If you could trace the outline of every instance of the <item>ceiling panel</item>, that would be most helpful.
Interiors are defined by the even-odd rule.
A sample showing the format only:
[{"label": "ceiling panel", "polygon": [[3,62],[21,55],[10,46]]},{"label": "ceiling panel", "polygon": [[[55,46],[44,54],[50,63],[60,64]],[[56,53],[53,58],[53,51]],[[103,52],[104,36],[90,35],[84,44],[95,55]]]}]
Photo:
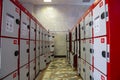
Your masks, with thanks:
[{"label": "ceiling panel", "polygon": [[36,5],[41,5],[50,4],[63,5],[91,5],[89,4],[93,3],[94,0],[52,0],[52,3],[44,3],[43,0],[19,0],[20,2],[25,3],[30,3]]}]

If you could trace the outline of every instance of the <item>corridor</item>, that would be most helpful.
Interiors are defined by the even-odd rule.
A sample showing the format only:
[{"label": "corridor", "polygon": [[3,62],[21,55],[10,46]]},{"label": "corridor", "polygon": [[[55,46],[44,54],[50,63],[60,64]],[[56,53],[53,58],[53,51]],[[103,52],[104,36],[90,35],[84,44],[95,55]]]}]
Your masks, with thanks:
[{"label": "corridor", "polygon": [[83,80],[78,76],[77,75],[77,71],[70,66],[67,61],[66,58],[55,58],[48,66],[48,68],[41,73],[39,75],[36,80]]}]

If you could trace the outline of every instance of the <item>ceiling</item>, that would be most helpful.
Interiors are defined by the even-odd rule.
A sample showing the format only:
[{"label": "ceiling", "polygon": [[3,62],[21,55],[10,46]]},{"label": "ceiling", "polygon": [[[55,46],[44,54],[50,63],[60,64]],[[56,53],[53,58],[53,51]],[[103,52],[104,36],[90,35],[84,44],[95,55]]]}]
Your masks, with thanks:
[{"label": "ceiling", "polygon": [[91,5],[92,4],[94,0],[52,0],[52,3],[44,3],[43,0],[19,0],[20,2],[25,3],[30,3],[36,5],[42,5],[49,4],[62,5]]}]

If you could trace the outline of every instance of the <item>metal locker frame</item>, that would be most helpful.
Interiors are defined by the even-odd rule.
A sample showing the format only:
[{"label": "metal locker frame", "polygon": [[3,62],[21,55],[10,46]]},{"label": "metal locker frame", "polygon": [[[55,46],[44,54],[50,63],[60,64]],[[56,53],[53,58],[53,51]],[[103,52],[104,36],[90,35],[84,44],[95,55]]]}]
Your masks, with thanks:
[{"label": "metal locker frame", "polygon": [[2,21],[1,32],[1,36],[11,37],[18,38],[18,33],[20,22],[20,8],[13,3],[12,0],[3,0],[2,7]]},{"label": "metal locker frame", "polygon": [[35,41],[30,41],[30,61],[34,59],[35,59]]},{"label": "metal locker frame", "polygon": [[86,61],[90,64],[92,65],[92,57],[94,53],[93,44],[93,39],[92,38],[90,39],[86,39],[85,50],[86,48]]},{"label": "metal locker frame", "polygon": [[29,69],[28,63],[27,65],[26,65],[21,68],[20,69],[20,80],[28,80],[28,79],[30,75],[30,73],[28,69]]},{"label": "metal locker frame", "polygon": [[102,2],[101,4],[101,2],[96,5],[93,9],[93,23],[94,21],[93,27],[94,33],[94,37],[98,36],[102,36],[107,34],[106,31],[106,21],[105,12],[106,14],[105,9],[105,0],[101,0]]},{"label": "metal locker frame", "polygon": [[20,66],[22,66],[28,63],[28,57],[30,49],[29,48],[29,42],[30,44],[29,40],[20,40]]},{"label": "metal locker frame", "polygon": [[[107,46],[107,41],[106,37],[101,37],[99,38],[94,38],[94,46],[93,44],[94,48],[94,67],[101,71],[102,72],[106,75],[107,75],[107,48],[106,44]],[[97,46],[97,47],[96,48],[96,46]]]},{"label": "metal locker frame", "polygon": [[92,33],[93,23],[92,14],[92,10],[89,9],[89,12],[86,14],[85,19],[85,38],[92,38]]},{"label": "metal locker frame", "polygon": [[36,70],[35,64],[35,60],[32,60],[34,61],[30,62],[30,80],[34,80],[35,78],[35,68]]},{"label": "metal locker frame", "polygon": [[0,74],[0,78],[2,78],[9,74],[18,69],[18,62],[17,64],[18,60],[18,54],[19,56],[18,46],[18,40],[16,39],[5,38],[1,38],[1,47],[2,45],[1,50],[1,54],[2,52],[1,57],[1,65]]},{"label": "metal locker frame", "polygon": [[21,30],[20,34],[21,32],[20,36],[21,34],[20,38],[29,39],[29,33],[30,25],[29,22],[30,24],[29,20],[30,22],[29,17],[30,16],[26,15],[28,14],[22,11],[21,12],[21,28],[20,32]]}]

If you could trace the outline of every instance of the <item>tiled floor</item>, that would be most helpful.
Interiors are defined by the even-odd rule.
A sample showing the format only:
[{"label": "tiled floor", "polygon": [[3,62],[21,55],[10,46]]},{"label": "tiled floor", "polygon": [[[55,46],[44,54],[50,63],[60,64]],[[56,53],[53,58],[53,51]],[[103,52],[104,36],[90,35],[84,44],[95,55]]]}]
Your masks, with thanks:
[{"label": "tiled floor", "polygon": [[83,80],[78,76],[77,75],[77,71],[74,70],[67,62],[65,58],[55,58],[49,65],[47,69],[42,73],[38,76],[36,80]]}]

